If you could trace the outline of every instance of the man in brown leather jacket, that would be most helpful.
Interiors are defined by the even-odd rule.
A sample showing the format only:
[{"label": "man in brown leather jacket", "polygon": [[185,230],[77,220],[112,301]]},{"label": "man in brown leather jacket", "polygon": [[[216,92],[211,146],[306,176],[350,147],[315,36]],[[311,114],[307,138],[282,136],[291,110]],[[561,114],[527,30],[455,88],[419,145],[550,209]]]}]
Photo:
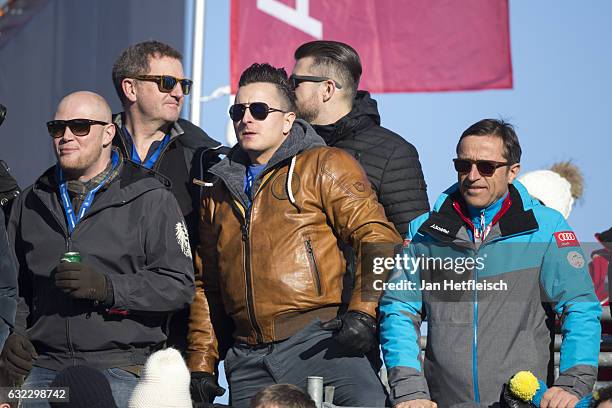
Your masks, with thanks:
[{"label": "man in brown leather jacket", "polygon": [[[306,388],[307,375],[323,376],[325,383],[336,387],[334,403],[347,406],[384,406],[386,397],[383,387],[365,354],[376,344],[376,299],[364,298],[362,291],[361,256],[357,257],[354,289],[346,313],[338,314],[346,265],[338,242],[343,241],[352,245],[358,255],[363,243],[395,244],[402,240],[388,220],[362,168],[349,154],[339,149],[328,147],[306,122],[295,119],[295,97],[284,70],[265,64],[254,64],[241,75],[235,104],[229,110],[239,143],[224,160],[210,169],[218,180],[205,192],[200,215],[200,245],[197,252],[197,292],[191,308],[188,361],[192,376],[192,397],[196,403],[206,403],[223,391],[216,383],[215,377],[218,361],[223,352],[222,343],[231,343],[224,361],[230,389],[231,407],[247,407],[251,397],[264,387],[276,383],[290,383]],[[233,323],[233,333],[227,330],[227,323]]]}]

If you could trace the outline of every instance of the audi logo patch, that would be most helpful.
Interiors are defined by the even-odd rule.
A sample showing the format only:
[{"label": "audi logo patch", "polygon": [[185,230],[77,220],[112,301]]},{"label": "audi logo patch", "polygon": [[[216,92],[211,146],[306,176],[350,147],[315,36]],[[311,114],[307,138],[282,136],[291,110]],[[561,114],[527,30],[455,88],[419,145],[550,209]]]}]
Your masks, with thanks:
[{"label": "audi logo patch", "polygon": [[580,245],[575,235],[572,231],[560,231],[555,233],[554,234],[558,248],[577,246],[581,246]]}]

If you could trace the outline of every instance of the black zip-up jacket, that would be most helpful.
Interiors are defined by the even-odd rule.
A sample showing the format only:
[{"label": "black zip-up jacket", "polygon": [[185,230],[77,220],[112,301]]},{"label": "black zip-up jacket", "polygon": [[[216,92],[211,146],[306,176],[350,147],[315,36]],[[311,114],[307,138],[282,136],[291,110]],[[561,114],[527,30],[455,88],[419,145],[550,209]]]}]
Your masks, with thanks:
[{"label": "black zip-up jacket", "polygon": [[[25,330],[40,356],[34,364],[41,367],[57,370],[72,364],[86,364],[99,368],[109,368],[143,364],[150,352],[167,340],[162,328],[169,313],[185,307],[192,301],[195,289],[191,254],[185,224],[175,199],[168,190],[169,182],[153,172],[125,160],[119,175],[96,194],[92,205],[70,236],[55,177],[56,166],[46,171],[37,181],[20,195],[14,206],[9,224],[9,232],[19,271],[19,288],[20,302],[17,316],[16,331]],[[53,273],[62,255],[68,251],[78,251],[84,264],[106,275],[112,283],[114,304],[107,308],[90,301],[73,299],[54,286]]]},{"label": "black zip-up jacket", "polygon": [[409,222],[421,214],[429,211],[429,204],[426,191],[426,185],[416,148],[399,135],[381,126],[376,102],[367,91],[358,91],[351,112],[332,125],[318,125],[312,126],[328,145],[344,149],[354,156],[362,166],[377,194],[379,201],[383,206],[387,217],[395,226],[402,237],[407,233]]},{"label": "black zip-up jacket", "polygon": [[[152,169],[169,179],[171,183],[171,190],[178,202],[187,226],[191,247],[195,249],[199,242],[198,224],[200,203],[200,186],[193,184],[192,179],[203,179],[201,165],[203,156],[210,150],[220,145],[220,143],[211,138],[199,127],[184,119],[180,119],[173,123],[170,130],[171,140],[164,148]],[[168,344],[182,351],[186,349],[187,342],[186,338],[188,329],[189,307],[179,311],[172,317],[168,330]],[[117,131],[113,143],[122,153],[125,158],[131,158],[132,144],[125,134],[123,127],[125,120],[125,112],[114,115],[113,120],[117,127]],[[219,161],[218,156],[214,155],[208,165],[209,166]]]}]

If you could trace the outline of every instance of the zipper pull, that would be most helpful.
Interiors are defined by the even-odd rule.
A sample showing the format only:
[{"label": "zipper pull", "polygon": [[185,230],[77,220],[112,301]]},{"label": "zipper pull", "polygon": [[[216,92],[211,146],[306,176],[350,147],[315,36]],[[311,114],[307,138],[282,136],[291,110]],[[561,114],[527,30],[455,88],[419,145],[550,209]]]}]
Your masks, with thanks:
[{"label": "zipper pull", "polygon": [[309,240],[306,241],[307,251],[310,253],[308,254],[313,254],[313,251],[314,253],[311,243],[311,241]]},{"label": "zipper pull", "polygon": [[248,227],[246,225],[242,225],[241,227],[242,235],[242,239],[244,242],[248,241]]}]

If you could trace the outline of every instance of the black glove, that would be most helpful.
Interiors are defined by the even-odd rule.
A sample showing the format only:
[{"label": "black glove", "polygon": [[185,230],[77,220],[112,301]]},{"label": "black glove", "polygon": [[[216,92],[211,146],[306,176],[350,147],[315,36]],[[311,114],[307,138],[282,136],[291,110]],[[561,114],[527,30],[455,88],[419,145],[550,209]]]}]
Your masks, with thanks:
[{"label": "black glove", "polygon": [[39,358],[32,343],[25,337],[16,333],[12,333],[7,339],[1,354],[1,357],[5,364],[6,368],[16,375],[27,375],[32,368],[34,359]]},{"label": "black glove", "polygon": [[225,393],[225,389],[219,386],[214,375],[206,372],[191,372],[191,380],[190,387],[191,397],[194,403],[194,408],[199,408],[212,407],[212,403],[217,396],[221,396]]},{"label": "black glove", "polygon": [[105,275],[79,262],[63,262],[58,265],[55,276],[55,286],[70,296],[76,299],[87,299],[105,303],[110,306],[112,290]]},{"label": "black glove", "polygon": [[357,311],[349,311],[340,318],[336,318],[322,324],[321,326],[324,330],[335,331],[334,338],[337,342],[346,347],[351,354],[364,354],[371,350],[376,343],[377,323],[375,319],[369,315],[365,313]]},{"label": "black glove", "polygon": [[531,403],[522,401],[511,392],[510,389],[509,383],[504,383],[500,399],[500,408],[533,408],[533,405]]},{"label": "black glove", "polygon": [[13,199],[19,195],[19,187],[17,182],[14,177],[10,174],[9,169],[7,165],[4,161],[0,160],[0,205],[4,207]]}]

